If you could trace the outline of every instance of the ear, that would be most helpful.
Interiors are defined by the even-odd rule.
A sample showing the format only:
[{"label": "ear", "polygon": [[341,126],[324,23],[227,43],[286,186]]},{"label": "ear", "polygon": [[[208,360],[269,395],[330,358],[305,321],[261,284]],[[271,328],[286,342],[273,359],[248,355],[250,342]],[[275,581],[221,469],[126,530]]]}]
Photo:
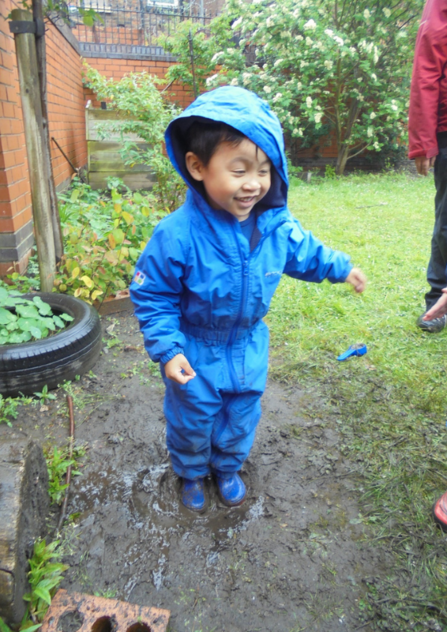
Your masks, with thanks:
[{"label": "ear", "polygon": [[187,152],[185,156],[185,161],[187,169],[190,175],[197,181],[203,181],[204,177],[204,166],[201,160],[192,152]]}]

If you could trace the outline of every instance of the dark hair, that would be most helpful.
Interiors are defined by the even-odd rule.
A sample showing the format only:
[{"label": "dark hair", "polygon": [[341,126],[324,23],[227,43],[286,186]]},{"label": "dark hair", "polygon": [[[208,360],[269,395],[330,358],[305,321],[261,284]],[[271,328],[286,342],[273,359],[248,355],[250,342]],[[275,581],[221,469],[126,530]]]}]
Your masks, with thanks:
[{"label": "dark hair", "polygon": [[186,152],[192,151],[206,167],[217,149],[220,143],[227,142],[237,146],[247,137],[236,129],[224,123],[211,121],[207,122],[199,121],[195,121],[188,130],[185,135]]}]

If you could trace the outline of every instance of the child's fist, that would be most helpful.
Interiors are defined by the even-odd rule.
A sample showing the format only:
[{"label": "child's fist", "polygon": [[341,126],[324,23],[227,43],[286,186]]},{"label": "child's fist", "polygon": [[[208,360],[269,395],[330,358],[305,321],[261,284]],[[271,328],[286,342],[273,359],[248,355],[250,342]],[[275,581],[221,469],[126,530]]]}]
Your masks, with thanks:
[{"label": "child's fist", "polygon": [[196,376],[196,374],[183,354],[178,354],[164,365],[166,377],[171,380],[180,384],[185,384]]},{"label": "child's fist", "polygon": [[347,277],[345,281],[346,282],[352,285],[357,293],[361,293],[365,290],[366,284],[366,277],[362,271],[358,268],[353,268]]}]

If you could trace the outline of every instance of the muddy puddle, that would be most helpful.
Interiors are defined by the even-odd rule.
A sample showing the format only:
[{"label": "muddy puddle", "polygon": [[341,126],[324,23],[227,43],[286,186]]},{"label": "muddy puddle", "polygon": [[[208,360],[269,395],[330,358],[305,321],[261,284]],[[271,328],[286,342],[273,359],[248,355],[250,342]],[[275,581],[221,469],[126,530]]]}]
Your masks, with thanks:
[{"label": "muddy puddle", "polygon": [[[179,482],[171,469],[165,445],[162,383],[146,361],[136,323],[129,313],[116,319],[109,317],[104,326],[114,334],[105,334],[106,349],[93,373],[79,382],[76,440],[88,446],[81,475],[73,480],[68,510],[70,521],[64,529],[64,560],[69,566],[62,588],[122,599],[141,605],[162,607],[171,610],[171,632],[277,632],[370,630],[359,609],[366,578],[383,573],[387,564],[370,545],[359,516],[354,466],[341,456],[336,416],[313,393],[269,382],[263,401],[263,413],[253,450],[242,472],[248,490],[247,501],[240,508],[228,509],[220,504],[213,479],[206,479],[208,510],[200,515],[190,512],[179,503]],[[37,410],[18,421],[16,431],[42,437],[44,427],[46,439],[60,441],[67,427],[60,396],[42,412]]]}]

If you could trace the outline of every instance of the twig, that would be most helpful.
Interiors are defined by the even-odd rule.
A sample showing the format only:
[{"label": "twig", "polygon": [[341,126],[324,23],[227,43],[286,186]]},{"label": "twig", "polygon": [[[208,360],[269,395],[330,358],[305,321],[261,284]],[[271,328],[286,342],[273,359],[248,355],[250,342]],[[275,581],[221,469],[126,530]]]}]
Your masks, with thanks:
[{"label": "twig", "polygon": [[[73,452],[73,448],[75,428],[74,420],[73,405],[73,400],[71,396],[67,394],[67,399],[69,414],[69,431],[70,435],[69,440],[70,440],[69,447],[69,457],[70,461],[72,460]],[[62,506],[59,520],[56,531],[59,532],[63,523],[65,516],[68,500],[70,481],[71,483],[71,462],[67,470],[66,477],[66,484],[65,495]]]}]

